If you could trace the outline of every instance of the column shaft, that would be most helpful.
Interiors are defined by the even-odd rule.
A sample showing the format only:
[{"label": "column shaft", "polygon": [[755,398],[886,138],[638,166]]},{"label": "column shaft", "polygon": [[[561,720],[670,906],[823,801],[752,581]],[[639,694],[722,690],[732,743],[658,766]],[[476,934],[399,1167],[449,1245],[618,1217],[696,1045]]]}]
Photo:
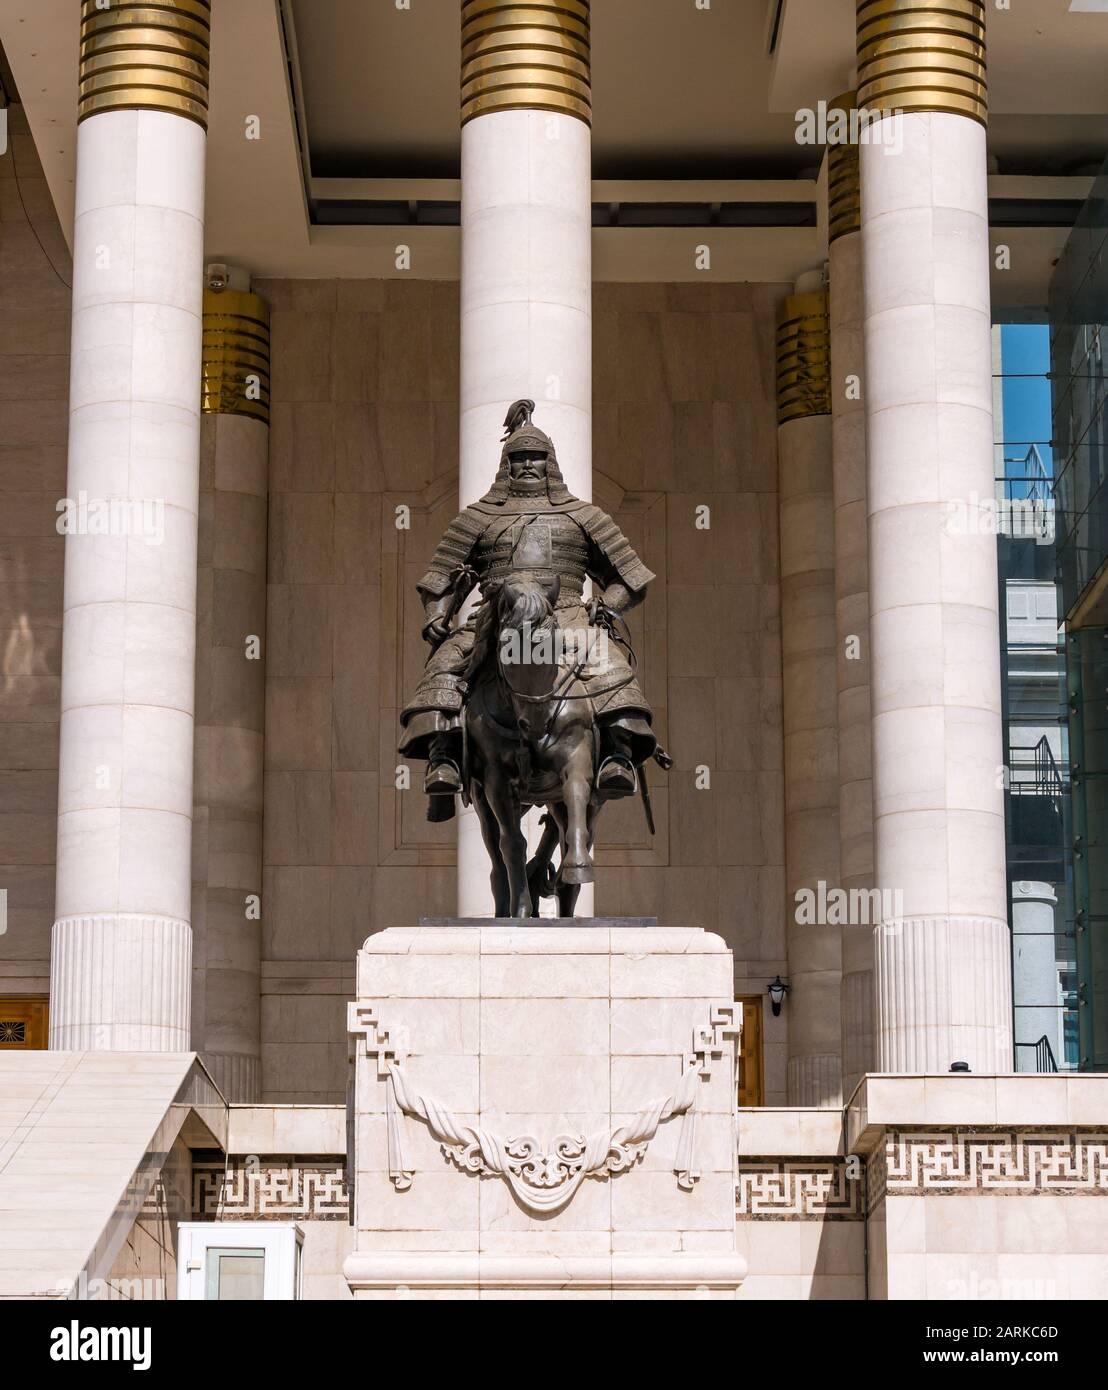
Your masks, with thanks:
[{"label": "column shaft", "polygon": [[[953,9],[915,0],[859,0],[859,101],[877,120],[861,150],[872,663],[874,840],[876,883],[902,901],[875,932],[879,1068],[899,1072],[945,1072],[956,1059],[983,1073],[1011,1070],[1011,979],[1005,867],[996,541],[981,515],[993,496],[989,252],[984,101],[984,9],[976,0]],[[907,56],[897,35],[909,27],[917,39]]]},{"label": "column shaft", "polygon": [[[848,919],[842,927],[842,986],[841,1003],[843,1092],[846,1099],[873,1062],[873,952],[872,931],[873,843],[869,593],[866,480],[862,279],[858,146],[848,141],[829,148],[829,304],[832,376],[831,389],[837,650],[839,883],[849,897]],[[848,112],[855,106],[853,91],[835,99],[831,107]]]},{"label": "column shaft", "polygon": [[[134,25],[137,12],[85,2],[82,13],[81,105],[77,149],[68,491],[74,510],[66,538],[56,908],[52,953],[50,1046],[74,1049],[184,1050],[189,1046],[190,890],[203,219],[208,8],[203,0],[166,7],[165,28],[179,30],[180,61],[143,47],[150,31]],[[163,68],[157,88],[135,87]]]},{"label": "column shaft", "polygon": [[840,1030],[841,929],[806,909],[797,894],[810,894],[820,902],[839,881],[834,545],[827,291],[821,290],[788,297],[778,331],[778,432],[783,696],[787,942],[789,970],[787,1083],[790,1105],[835,1105],[841,1103]]},{"label": "column shaft", "polygon": [[204,296],[204,377],[201,464],[201,541],[199,558],[193,856],[193,1038],[206,1066],[228,1101],[247,1102],[260,1096],[260,992],[263,772],[269,415],[269,338],[267,305],[258,295],[229,290]]},{"label": "column shaft", "polygon": [[1040,1050],[1045,1037],[1056,1066],[1065,1062],[1063,995],[1058,967],[1055,918],[1057,899],[1053,887],[1046,882],[1018,880],[1012,886],[1013,972],[1015,1069],[1025,1071],[1047,1070],[1050,1063]]},{"label": "column shaft", "polygon": [[[484,494],[496,473],[505,408],[514,398],[536,399],[542,428],[554,439],[568,490],[586,501],[592,496],[591,435],[592,361],[591,288],[591,134],[588,122],[588,4],[580,0],[535,5],[544,14],[543,45],[534,51],[526,46],[532,31],[519,31],[517,47],[509,46],[515,12],[509,4],[469,0],[463,5],[463,59],[461,345],[459,502],[464,507]],[[473,810],[460,816],[458,850],[458,908],[460,915],[486,915],[493,910],[488,861]],[[592,885],[581,890],[578,916],[592,911]]]}]

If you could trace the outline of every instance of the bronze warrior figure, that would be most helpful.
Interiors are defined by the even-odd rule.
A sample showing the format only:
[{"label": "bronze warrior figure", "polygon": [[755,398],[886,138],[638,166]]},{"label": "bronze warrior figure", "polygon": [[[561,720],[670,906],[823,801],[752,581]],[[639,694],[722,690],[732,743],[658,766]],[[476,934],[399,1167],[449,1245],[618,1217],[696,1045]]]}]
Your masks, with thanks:
[{"label": "bronze warrior figure", "polygon": [[[534,401],[515,402],[508,412],[499,469],[491,490],[452,521],[418,587],[427,614],[423,634],[432,651],[416,693],[402,713],[401,755],[428,762],[424,783],[433,822],[453,817],[456,793],[475,806],[493,866],[492,880],[497,916],[528,917],[537,912],[538,897],[557,894],[561,916],[571,916],[581,884],[594,880],[591,854],[596,813],[605,800],[640,792],[653,831],[643,763],[671,764],[651,730],[651,712],[634,673],[634,659],[623,615],[641,601],[653,576],[605,511],[572,496],[564,485],[551,439],[531,422]],[[520,818],[532,805],[548,808],[541,847],[529,865]],[[463,624],[455,620],[471,591],[480,585],[481,600]],[[555,846],[562,850],[557,874],[550,863]],[[593,581],[594,598],[584,598],[585,579]]]}]

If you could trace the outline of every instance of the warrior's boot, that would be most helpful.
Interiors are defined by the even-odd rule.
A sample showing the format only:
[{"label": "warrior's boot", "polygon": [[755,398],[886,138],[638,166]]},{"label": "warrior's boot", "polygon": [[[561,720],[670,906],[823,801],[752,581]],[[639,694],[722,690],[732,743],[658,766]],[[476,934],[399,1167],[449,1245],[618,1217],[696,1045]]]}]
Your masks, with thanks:
[{"label": "warrior's boot", "polygon": [[597,790],[606,797],[611,799],[634,794],[637,784],[634,764],[631,754],[632,744],[631,733],[617,725],[604,725],[601,730],[601,760],[597,778]]},{"label": "warrior's boot", "polygon": [[429,795],[453,795],[462,791],[461,765],[461,737],[459,731],[450,731],[436,734],[431,741],[427,769],[424,781],[424,791]]}]

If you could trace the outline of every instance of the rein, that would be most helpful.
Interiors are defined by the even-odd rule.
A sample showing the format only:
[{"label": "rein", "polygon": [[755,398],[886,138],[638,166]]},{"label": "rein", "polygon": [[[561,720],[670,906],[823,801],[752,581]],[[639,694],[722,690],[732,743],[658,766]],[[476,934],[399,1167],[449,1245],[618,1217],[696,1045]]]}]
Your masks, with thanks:
[{"label": "rein", "polygon": [[587,664],[593,649],[591,637],[585,653],[568,672],[560,674],[551,689],[543,694],[535,695],[526,694],[517,690],[508,678],[500,659],[498,644],[497,651],[497,670],[513,698],[528,703],[540,704],[555,699],[560,703],[571,700],[590,699],[617,691],[628,685],[634,680],[637,667],[637,657],[630,639],[629,629],[621,616],[613,613],[613,617],[620,624],[627,635],[626,640],[621,638],[610,621],[597,625],[605,627],[615,641],[627,652],[631,673],[602,688],[575,694],[563,693],[573,684]]},{"label": "rein", "polygon": [[[508,678],[502,665],[498,639],[496,662],[498,674],[507,688],[513,703],[518,701],[530,704],[554,703],[537,737],[541,740],[545,738],[565,703],[572,700],[592,700],[622,689],[634,680],[637,660],[625,621],[618,614],[612,613],[601,623],[599,613],[596,624],[604,626],[614,639],[627,651],[630,668],[629,674],[600,689],[586,690],[575,694],[567,693],[586,665],[592,650],[592,639],[587,643],[586,650],[571,669],[559,676],[549,691],[540,695],[530,695],[517,691]],[[614,630],[613,619],[621,624],[627,635],[626,641]],[[553,609],[549,620],[554,621]]]}]

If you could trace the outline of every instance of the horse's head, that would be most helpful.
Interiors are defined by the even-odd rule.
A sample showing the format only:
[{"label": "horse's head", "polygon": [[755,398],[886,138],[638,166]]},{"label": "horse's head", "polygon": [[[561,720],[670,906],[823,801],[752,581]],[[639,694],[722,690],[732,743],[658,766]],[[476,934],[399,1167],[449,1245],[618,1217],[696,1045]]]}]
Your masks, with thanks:
[{"label": "horse's head", "polygon": [[535,693],[529,689],[540,673],[557,664],[552,638],[556,630],[553,616],[560,590],[560,579],[557,575],[547,582],[529,574],[510,574],[503,580],[496,600],[497,654],[502,675],[505,667],[517,668],[509,684],[517,692]]},{"label": "horse's head", "polygon": [[551,619],[560,593],[560,578],[557,574],[549,581],[544,582],[530,574],[510,574],[503,580],[498,598],[498,625],[501,631],[533,631]]}]

